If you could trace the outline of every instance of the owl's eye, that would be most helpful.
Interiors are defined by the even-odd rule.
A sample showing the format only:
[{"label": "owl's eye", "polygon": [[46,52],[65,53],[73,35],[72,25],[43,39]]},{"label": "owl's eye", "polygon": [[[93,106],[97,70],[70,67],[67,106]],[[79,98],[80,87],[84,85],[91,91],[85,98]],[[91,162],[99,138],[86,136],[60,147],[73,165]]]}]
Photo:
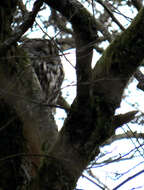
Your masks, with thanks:
[{"label": "owl's eye", "polygon": [[39,52],[42,51],[43,51],[41,47],[35,47],[35,51]]}]

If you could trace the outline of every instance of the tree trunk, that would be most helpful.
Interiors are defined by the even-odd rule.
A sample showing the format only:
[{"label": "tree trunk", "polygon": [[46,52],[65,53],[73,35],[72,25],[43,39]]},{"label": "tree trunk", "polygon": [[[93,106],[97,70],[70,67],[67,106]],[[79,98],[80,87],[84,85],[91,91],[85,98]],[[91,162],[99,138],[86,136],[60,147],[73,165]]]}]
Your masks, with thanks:
[{"label": "tree trunk", "polygon": [[[97,23],[95,20],[82,5],[75,0],[53,0],[53,2],[49,1],[45,1],[48,5],[57,10],[71,22],[74,32],[77,54],[76,52],[77,97],[73,102],[62,130],[58,134],[56,125],[53,117],[51,108],[41,105],[44,96],[27,55],[23,51],[23,49],[13,42],[1,57],[0,72],[0,83],[1,95],[0,108],[1,122],[0,138],[2,142],[0,148],[0,155],[2,161],[0,165],[0,188],[5,190],[10,189],[14,189],[53,190],[72,190],[76,186],[76,182],[86,167],[99,153],[99,146],[114,134],[117,125],[115,119],[120,120],[114,117],[115,110],[119,107],[123,91],[128,81],[142,61],[143,57],[144,48],[143,44],[144,40],[143,26],[144,18],[144,9],[141,10],[136,18],[132,23],[130,27],[112,42],[96,65],[92,71],[91,66],[92,52],[97,35]],[[13,12],[15,11],[17,1],[6,0],[0,4],[0,20],[2,24],[0,27],[0,42],[1,48],[12,35],[11,25]],[[41,149],[44,143],[47,143],[47,153],[44,154]],[[126,118],[125,122],[130,119]]]}]

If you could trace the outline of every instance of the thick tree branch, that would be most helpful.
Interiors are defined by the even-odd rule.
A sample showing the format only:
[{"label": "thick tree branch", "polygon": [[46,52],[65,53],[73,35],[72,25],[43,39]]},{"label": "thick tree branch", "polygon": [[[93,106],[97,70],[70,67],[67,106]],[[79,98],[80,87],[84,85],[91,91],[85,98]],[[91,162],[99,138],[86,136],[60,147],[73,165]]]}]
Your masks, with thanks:
[{"label": "thick tree branch", "polygon": [[[93,50],[95,41],[97,37],[97,24],[93,17],[78,1],[74,0],[73,1],[67,0],[63,1],[59,0],[60,1],[52,1],[54,2],[48,1],[44,1],[45,3],[49,5],[53,8],[57,10],[71,22],[74,32],[75,41],[76,45],[76,63],[77,83],[77,103],[84,106],[87,102],[91,103],[91,101],[85,101],[85,99],[91,99],[91,95],[92,91],[91,86],[92,77],[91,70],[91,63]],[[84,82],[88,82],[88,85],[80,85]]]},{"label": "thick tree branch", "polygon": [[82,4],[75,0],[69,1],[71,0],[63,0],[65,1],[59,0],[55,0],[52,2],[48,0],[44,0],[45,3],[54,9],[55,9],[61,13],[61,14],[67,18],[67,21],[71,22],[72,25],[74,29],[75,34],[81,33],[81,38],[83,38],[83,40],[88,42],[92,40],[95,40],[97,36],[96,34],[97,28],[97,24],[96,22],[87,10],[82,5]]},{"label": "thick tree branch", "polygon": [[[77,97],[75,101],[72,105],[64,126],[60,132],[56,142],[50,151],[49,154],[52,159],[45,159],[40,169],[37,178],[31,183],[31,188],[35,190],[35,183],[41,189],[53,189],[57,190],[74,188],[77,180],[87,165],[99,152],[99,146],[114,134],[115,130],[112,125],[112,121],[115,109],[119,106],[121,99],[121,95],[128,80],[132,75],[140,63],[143,58],[143,54],[144,48],[143,44],[144,40],[143,25],[144,9],[142,9],[130,27],[118,37],[116,39],[106,50],[94,69],[94,74],[91,76],[91,67],[90,69],[93,44],[96,36],[95,33],[97,24],[94,19],[77,1],[73,0],[56,0],[52,1],[46,0],[44,1],[53,8],[61,12],[72,24],[74,30],[77,50],[77,74],[78,84]],[[94,78],[93,84],[89,83],[89,88],[83,87],[81,89],[82,82],[91,82],[91,77]],[[54,170],[56,172],[51,172],[51,177],[47,173]],[[90,92],[91,89],[94,90],[94,94]],[[83,60],[85,56],[87,60]],[[85,93],[84,89],[87,90]]]},{"label": "thick tree branch", "polygon": [[58,99],[58,100],[57,104],[61,106],[62,106],[63,109],[68,113],[70,110],[70,106],[66,100],[61,96],[63,95],[60,95]]},{"label": "thick tree branch", "polygon": [[139,70],[137,70],[134,75],[134,76],[138,81],[139,82],[137,86],[137,87],[143,91],[144,91],[144,74]]},{"label": "thick tree branch", "polygon": [[109,145],[118,140],[127,139],[132,139],[130,138],[139,139],[144,139],[144,133],[140,133],[129,131],[125,132],[127,133],[116,135],[114,135],[103,143],[102,146]]},{"label": "thick tree branch", "polygon": [[16,28],[12,35],[1,44],[0,49],[0,55],[3,55],[5,51],[6,52],[11,46],[11,45],[15,44],[27,30],[31,27],[32,27],[33,24],[35,20],[35,18],[40,9],[40,8],[43,4],[43,1],[41,0],[36,0],[33,7],[32,12],[30,12],[24,22],[21,24],[19,28]]},{"label": "thick tree branch", "polygon": [[[0,21],[5,24],[0,27],[0,41],[1,49],[0,53],[1,57],[0,72],[0,100],[1,112],[3,112],[3,104],[6,107],[10,107],[8,111],[5,111],[5,115],[13,110],[15,119],[8,125],[11,131],[11,126],[19,122],[18,129],[15,130],[15,134],[13,134],[13,139],[19,135],[18,133],[20,129],[22,132],[22,138],[24,135],[24,140],[26,145],[26,149],[21,148],[21,152],[25,152],[33,154],[41,154],[42,150],[41,149],[43,145],[44,151],[48,151],[55,141],[58,133],[56,124],[53,117],[52,112],[50,107],[43,106],[44,95],[42,91],[38,80],[34,72],[29,59],[27,55],[22,48],[17,46],[17,41],[26,30],[33,24],[35,17],[39,10],[41,5],[42,5],[42,1],[37,1],[34,6],[33,11],[29,15],[25,22],[20,26],[19,30],[12,33],[11,24],[12,21],[10,13],[14,13],[10,10],[12,9],[11,5],[13,1],[8,0],[3,4],[0,3]],[[41,158],[37,157],[29,156],[28,158],[30,162],[29,168],[25,168],[27,173],[34,169],[34,174],[30,173],[29,175],[33,176],[37,173],[36,167],[39,167]],[[3,128],[0,134],[7,132],[6,134],[9,134],[7,128]],[[6,168],[6,174],[8,170],[13,176],[13,168]],[[9,181],[9,175],[4,181]],[[7,154],[11,154],[11,151],[7,150]],[[10,3],[8,7],[6,3]],[[12,120],[13,118],[9,117],[11,118],[6,118]],[[3,121],[3,118],[0,119]],[[22,159],[18,159],[22,161]],[[18,174],[19,176],[19,168]],[[0,176],[2,176],[1,172]],[[16,9],[16,2],[15,7]]]},{"label": "thick tree branch", "polygon": [[137,111],[131,111],[129,112],[128,112],[124,114],[120,114],[113,117],[113,119],[112,124],[115,129],[129,122],[134,119],[136,114],[139,112]]},{"label": "thick tree branch", "polygon": [[135,8],[139,11],[142,7],[142,0],[131,0],[133,5],[134,5]]},{"label": "thick tree branch", "polygon": [[[94,69],[94,74],[95,92],[96,94],[100,94],[107,99],[107,101],[113,105],[119,106],[121,100],[121,96],[123,92],[125,86],[130,78],[134,73],[139,65],[140,65],[142,61],[144,56],[143,52],[144,50],[144,46],[142,45],[144,42],[143,24],[144,20],[144,10],[143,7],[128,29],[115,39],[111,44],[105,51],[100,59],[97,63]],[[139,28],[139,30],[136,29]]]}]

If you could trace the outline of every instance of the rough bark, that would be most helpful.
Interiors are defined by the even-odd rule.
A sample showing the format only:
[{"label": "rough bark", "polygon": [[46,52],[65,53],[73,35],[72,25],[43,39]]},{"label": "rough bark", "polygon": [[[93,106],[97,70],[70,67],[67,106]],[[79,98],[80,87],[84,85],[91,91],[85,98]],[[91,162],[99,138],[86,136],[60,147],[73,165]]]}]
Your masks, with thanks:
[{"label": "rough bark", "polygon": [[[108,138],[114,133],[115,129],[112,124],[115,109],[120,106],[121,97],[126,84],[141,62],[143,58],[143,29],[142,31],[144,11],[143,8],[139,14],[133,22],[132,25],[115,40],[104,53],[102,57],[94,69],[93,74],[93,86],[90,85],[91,76],[88,75],[92,70],[87,69],[87,73],[83,72],[79,72],[86,68],[90,68],[90,56],[85,56],[86,51],[80,54],[86,58],[79,60],[78,53],[83,47],[88,47],[92,42],[90,32],[88,39],[83,38],[85,32],[84,27],[85,26],[81,22],[82,15],[80,18],[78,27],[74,20],[79,18],[76,17],[79,16],[78,11],[74,11],[70,18],[72,24],[74,29],[77,48],[77,68],[81,69],[77,71],[77,79],[84,77],[80,82],[90,86],[85,93],[86,87],[81,87],[78,79],[77,92],[77,97],[72,106],[69,114],[54,146],[49,155],[54,159],[52,161],[45,159],[44,163],[40,169],[40,173],[39,178],[40,184],[39,182],[40,189],[50,189],[50,185],[54,189],[73,189],[77,180],[80,176],[82,172],[89,162],[95,156],[98,154],[98,147]],[[71,2],[76,10],[79,6],[76,1],[64,1],[63,3],[60,1],[53,2],[53,6],[49,1],[44,1],[60,12],[69,19],[69,10]],[[63,173],[57,182],[48,179],[46,167],[48,168],[55,163],[61,164],[55,169],[56,173]],[[81,36],[81,43],[79,43],[77,36]],[[55,179],[55,172],[53,174],[52,172],[53,178],[50,179]],[[84,26],[80,31],[79,26]],[[89,20],[93,19],[89,14]],[[91,31],[92,28],[88,27]]]},{"label": "rough bark", "polygon": [[[24,53],[23,49],[18,46],[15,40],[18,40],[23,31],[22,29],[19,36],[14,39],[13,37],[15,37],[11,28],[12,16],[15,10],[17,1],[9,1],[9,0],[0,3],[0,19],[1,23],[0,30],[0,44],[3,51],[1,52],[0,71],[0,86],[1,90],[0,94],[1,120],[1,131],[0,136],[2,145],[0,149],[0,157],[4,160],[1,162],[0,185],[1,189],[15,189],[25,183],[32,179],[30,178],[35,175],[40,164],[41,156],[34,156],[42,153],[41,149],[44,143],[48,150],[54,142],[57,136],[57,127],[54,120],[52,113],[51,108],[44,106],[42,102],[44,98],[37,78],[34,72],[27,55]],[[19,30],[17,33],[19,34]]]},{"label": "rough bark", "polygon": [[[42,106],[43,95],[39,85],[27,58],[23,58],[23,52],[14,42],[9,44],[9,48],[3,55],[0,67],[0,80],[1,96],[6,104],[11,107],[15,115],[18,119],[21,130],[20,134],[26,138],[26,145],[29,153],[41,155],[41,147],[45,140],[53,144],[50,150],[43,160],[39,169],[35,171],[34,177],[27,189],[40,190],[73,190],[78,179],[88,164],[99,152],[99,146],[114,134],[115,130],[115,126],[113,125],[115,109],[120,105],[121,97],[126,84],[137,68],[140,64],[144,56],[143,53],[144,48],[143,44],[144,40],[143,26],[144,18],[144,9],[141,9],[138,15],[129,28],[113,41],[104,53],[102,57],[98,62],[93,71],[91,67],[92,52],[97,35],[97,24],[94,19],[82,5],[75,0],[57,0],[49,1],[45,1],[48,5],[57,10],[72,23],[77,52],[76,66],[77,80],[77,96],[71,107],[66,120],[62,129],[57,136],[56,126],[53,119],[49,108]],[[16,7],[16,2],[11,5],[10,0],[6,0],[4,4],[0,2],[0,21],[5,24],[0,27],[0,43],[5,45],[6,40],[11,36],[10,19],[11,21],[11,10]],[[38,168],[40,160],[30,156],[30,159]],[[16,151],[18,154],[21,150],[25,151],[23,144]],[[1,183],[2,189],[10,189],[9,186],[5,186]],[[8,181],[13,172],[3,180]],[[9,8],[7,12],[2,11],[5,7]],[[12,56],[12,59],[7,59]],[[6,2],[10,4],[5,5]]]}]

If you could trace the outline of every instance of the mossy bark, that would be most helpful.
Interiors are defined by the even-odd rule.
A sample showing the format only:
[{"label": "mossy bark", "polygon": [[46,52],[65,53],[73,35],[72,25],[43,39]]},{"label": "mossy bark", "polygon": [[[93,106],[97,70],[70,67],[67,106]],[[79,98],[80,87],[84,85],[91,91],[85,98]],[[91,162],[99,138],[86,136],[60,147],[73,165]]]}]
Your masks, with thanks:
[{"label": "mossy bark", "polygon": [[[0,137],[1,141],[0,152],[0,160],[1,158],[0,167],[0,188],[4,190],[23,188],[24,183],[29,183],[32,177],[36,175],[38,167],[40,166],[42,155],[41,147],[45,144],[45,151],[47,151],[56,139],[57,135],[57,127],[53,117],[51,108],[42,105],[42,103],[44,96],[39,83],[37,77],[34,72],[29,59],[27,55],[19,45],[18,47],[17,42],[12,45],[7,50],[0,54],[0,90],[1,88],[0,97]],[[0,28],[0,45],[3,45],[4,42],[10,38],[13,32],[11,28],[11,24],[14,13],[16,7],[17,1],[11,0],[13,1],[7,0],[0,3],[0,19],[1,23]]]},{"label": "mossy bark", "polygon": [[[6,148],[5,152],[0,145],[1,152],[1,158],[6,155],[19,153],[28,149],[28,153],[34,155],[28,156],[29,161],[38,169],[30,168],[34,171],[33,178],[28,186],[22,189],[45,190],[73,190],[78,179],[88,164],[99,152],[99,146],[116,131],[112,124],[115,109],[119,106],[121,99],[121,95],[128,80],[139,65],[143,57],[143,42],[144,34],[142,28],[144,20],[143,18],[144,10],[142,9],[132,25],[111,44],[92,72],[91,66],[91,61],[93,44],[91,43],[96,39],[95,30],[96,30],[94,18],[76,1],[65,0],[55,0],[52,4],[46,1],[54,8],[62,13],[72,23],[75,35],[77,50],[77,78],[81,80],[77,87],[77,96],[71,107],[68,116],[62,129],[57,136],[56,126],[50,110],[41,104],[43,97],[39,84],[28,59],[21,49],[14,43],[3,55],[0,63],[0,78],[1,98],[0,107],[5,116],[2,118],[1,128],[5,123],[8,118],[18,118],[1,131],[1,135]],[[10,25],[12,12],[16,6],[16,2],[8,0],[4,3],[0,3],[0,10],[7,9],[7,12],[1,11],[0,20],[4,25],[0,27],[0,42],[1,44],[8,38],[11,33]],[[8,164],[8,170],[5,170],[5,162],[1,167],[0,177],[5,173],[0,189],[11,189],[7,183],[14,174],[12,166]],[[45,141],[49,143],[51,148],[41,163],[38,156],[41,155],[41,147]],[[85,57],[86,59],[79,59],[79,55],[83,56],[89,49],[90,46],[90,55]],[[15,163],[16,159],[11,159],[15,164],[15,168],[19,167],[22,161],[19,156],[20,162]],[[9,151],[6,145],[11,143],[12,151]],[[79,50],[84,47],[83,46],[87,47],[79,54]],[[88,88],[80,86],[84,82]],[[8,135],[11,136],[7,139],[4,137]],[[18,185],[12,182],[13,187]],[[33,156],[37,153],[37,157]]]},{"label": "mossy bark", "polygon": [[[38,175],[37,179],[33,181],[33,185],[38,181],[37,185],[38,189],[47,189],[49,183],[51,184],[51,188],[56,190],[61,189],[72,189],[76,184],[76,182],[88,164],[99,152],[99,147],[103,142],[114,134],[115,130],[113,126],[113,118],[115,110],[120,104],[122,94],[126,84],[140,63],[144,56],[141,52],[143,52],[143,29],[142,31],[144,10],[142,10],[133,22],[131,26],[114,41],[112,43],[106,51],[92,72],[93,72],[92,81],[92,93],[90,93],[91,88],[87,88],[89,92],[81,92],[80,95],[86,101],[81,101],[78,93],[76,99],[72,104],[71,109],[65,122],[64,126],[60,132],[56,142],[48,155],[54,160],[45,159],[44,163],[41,167],[39,172],[44,175]],[[63,2],[60,0],[52,4],[46,1],[45,2],[60,12],[69,19],[69,15],[68,13],[71,3],[76,3],[75,10],[79,7],[76,1],[70,1],[68,0]],[[49,171],[45,172],[45,167],[50,166],[57,165],[58,162],[61,166],[55,167],[55,171],[50,174],[55,177],[55,173],[60,173],[61,167],[64,174],[63,174],[65,181],[55,181],[53,177],[49,178]],[[75,34],[75,36],[83,36],[85,31],[84,29],[79,32],[79,26],[84,27],[81,22],[78,27],[75,19],[80,14],[71,14],[71,19]],[[86,38],[80,38],[80,45],[87,45],[91,44],[91,37]],[[77,57],[77,65],[84,67],[83,62],[79,62]],[[141,35],[137,29],[141,22]],[[86,67],[91,64],[88,56],[87,59],[87,63]],[[64,186],[64,184],[69,184],[68,186]],[[87,81],[83,81],[89,83],[88,79]],[[136,45],[134,44],[136,39]],[[80,51],[80,46],[78,46],[78,47]],[[56,182],[58,186],[55,186]],[[77,86],[78,89],[80,86]],[[85,59],[84,63],[86,63]],[[87,76],[89,76],[87,72]]]}]

